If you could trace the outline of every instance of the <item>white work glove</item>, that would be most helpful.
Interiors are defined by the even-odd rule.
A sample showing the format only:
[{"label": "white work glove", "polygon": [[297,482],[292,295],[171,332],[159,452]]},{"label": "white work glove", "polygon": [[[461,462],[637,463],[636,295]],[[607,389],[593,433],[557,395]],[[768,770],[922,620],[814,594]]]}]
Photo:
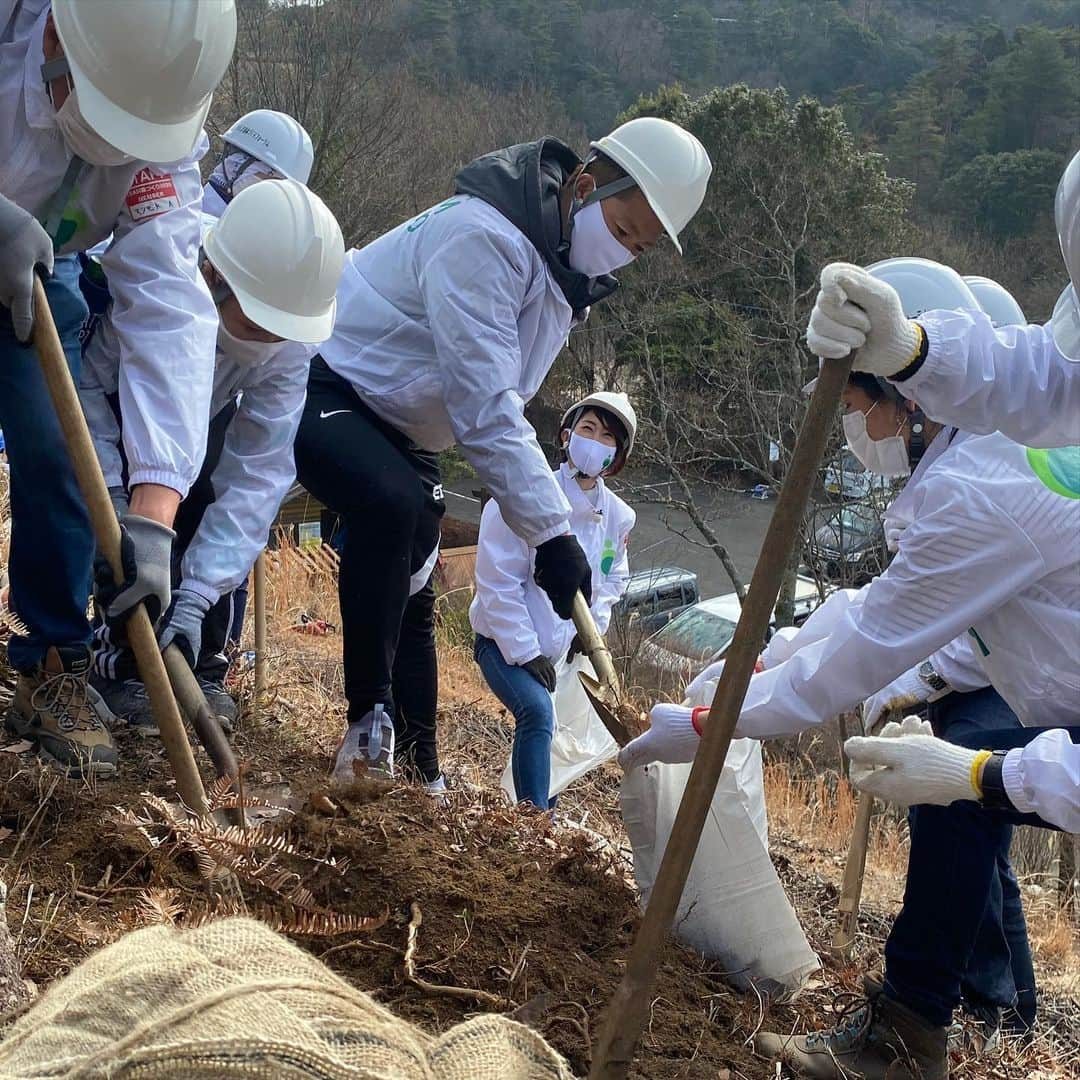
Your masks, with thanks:
[{"label": "white work glove", "polygon": [[840,359],[857,349],[853,364],[855,369],[886,377],[896,374],[915,360],[921,348],[923,332],[917,323],[905,317],[899,296],[894,288],[858,266],[845,263],[831,263],[821,271],[821,286],[809,322],[806,338],[812,354],[825,359]]},{"label": "white work glove", "polygon": [[50,275],[53,268],[53,244],[48,234],[34,217],[10,200],[0,194],[0,304],[10,309],[14,333],[19,342],[28,342],[32,334],[33,324],[33,286],[35,269],[40,265]]},{"label": "white work glove", "polygon": [[212,605],[206,597],[181,585],[173,595],[172,605],[164,620],[158,636],[159,646],[163,652],[170,644],[176,644],[192,668],[196,665],[200,653],[203,620]]},{"label": "white work glove", "polygon": [[693,708],[671,704],[659,704],[650,711],[650,728],[624,747],[618,755],[619,763],[625,771],[657,761],[667,763],[686,763],[693,760],[700,742],[701,733],[698,726],[707,714],[708,709],[704,707]]},{"label": "white work glove", "polygon": [[[690,706],[711,706],[725,665],[726,660],[722,659],[707,666],[685,689],[684,694],[683,705]],[[754,675],[766,669],[764,652],[755,664]]]},{"label": "white work glove", "polygon": [[900,723],[888,723],[877,737],[853,736],[846,741],[844,748],[851,765],[850,778],[857,789],[886,801],[904,806],[929,804],[946,805],[958,800],[975,800],[981,796],[973,781],[972,774],[984,752],[973,751],[953,745],[933,736],[929,723],[914,717],[907,717]]},{"label": "white work glove", "polygon": [[121,517],[121,555],[124,581],[116,583],[109,564],[99,555],[94,564],[95,602],[109,621],[125,622],[138,602],[144,602],[152,624],[156,623],[171,602],[171,552],[175,531],[152,519],[129,513]]},{"label": "white work glove", "polygon": [[866,733],[872,733],[879,722],[888,713],[906,713],[929,700],[930,687],[918,677],[917,668],[912,668],[866,700],[863,705],[863,728]]}]

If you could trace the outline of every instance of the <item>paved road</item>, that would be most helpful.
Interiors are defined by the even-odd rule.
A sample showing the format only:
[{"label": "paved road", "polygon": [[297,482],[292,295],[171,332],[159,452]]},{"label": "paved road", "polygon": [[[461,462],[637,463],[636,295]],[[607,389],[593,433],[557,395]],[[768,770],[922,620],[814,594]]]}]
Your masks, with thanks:
[{"label": "paved road", "polygon": [[[636,481],[628,484],[615,484],[615,490],[637,510],[637,523],[631,539],[631,563],[633,570],[665,565],[678,566],[698,573],[700,594],[704,598],[731,592],[733,588],[717,556],[700,543],[695,530],[686,515],[641,499],[643,487]],[[775,502],[754,500],[740,493],[701,486],[695,491],[702,509],[721,542],[726,546],[745,585],[749,583]],[[479,507],[470,495],[474,484],[467,481],[447,487],[447,513],[466,521],[478,520]],[[665,488],[655,487],[649,489],[651,495],[662,494]]]}]

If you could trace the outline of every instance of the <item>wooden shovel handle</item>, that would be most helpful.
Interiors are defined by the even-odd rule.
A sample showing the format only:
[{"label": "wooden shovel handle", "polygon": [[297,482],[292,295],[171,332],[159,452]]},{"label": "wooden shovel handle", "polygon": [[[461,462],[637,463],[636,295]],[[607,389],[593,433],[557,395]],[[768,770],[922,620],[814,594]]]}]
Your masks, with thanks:
[{"label": "wooden shovel handle", "polygon": [[572,615],[575,628],[582,644],[584,653],[590,659],[601,685],[606,688],[619,700],[619,682],[611,655],[603,638],[599,633],[584,595],[579,590],[574,599]]},{"label": "wooden shovel handle", "polygon": [[[80,489],[87,506],[98,547],[119,582],[123,576],[120,529],[82,410],[42,283],[34,278],[34,324],[33,341]],[[164,747],[175,777],[178,793],[189,810],[202,817],[207,811],[206,795],[150,620],[144,606],[139,604],[126,622],[126,630]]]}]

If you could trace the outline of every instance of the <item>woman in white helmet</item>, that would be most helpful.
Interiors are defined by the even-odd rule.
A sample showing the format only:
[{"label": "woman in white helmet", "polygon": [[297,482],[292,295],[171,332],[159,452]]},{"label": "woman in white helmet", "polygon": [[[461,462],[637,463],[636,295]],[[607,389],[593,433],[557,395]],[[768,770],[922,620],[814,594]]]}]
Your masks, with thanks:
[{"label": "woman in white helmet", "polygon": [[[787,660],[752,677],[735,734],[764,739],[808,729],[831,720],[964,635],[987,679],[1022,724],[1039,727],[1080,721],[1080,497],[1069,489],[1068,459],[1052,451],[1030,451],[999,434],[969,436],[926,415],[888,383],[866,372],[854,372],[843,395],[845,435],[854,453],[876,474],[911,477],[887,512],[886,527],[896,538],[897,551],[887,570],[862,590],[828,635],[796,649]],[[930,1080],[947,1077],[946,1031],[965,985],[1004,846],[1000,822],[961,809],[917,808],[905,908],[886,944],[885,986],[868,987],[868,1006],[836,1030],[793,1039],[770,1035],[760,1043],[766,1052],[782,1054],[811,1076],[838,1077],[853,1072],[869,1078],[920,1075]],[[970,289],[950,270],[913,260],[890,260],[865,272],[871,280],[899,291],[908,318],[935,304],[975,309]],[[691,761],[707,711],[657,705],[651,730],[624,749],[619,758],[628,769],[652,760]],[[896,1060],[901,1045],[922,1073]],[[933,669],[924,674],[930,688],[945,680]],[[986,726],[990,712],[979,700],[978,727]],[[992,734],[1016,734],[994,722]]]},{"label": "woman in white helmet", "polygon": [[247,113],[231,125],[223,135],[223,152],[204,189],[203,212],[218,218],[232,198],[252,184],[267,178],[291,179],[303,184],[308,184],[314,161],[314,153],[311,139],[305,128],[290,115],[275,110],[259,109]]},{"label": "woman in white helmet", "polygon": [[[349,777],[353,756],[383,757],[393,728],[398,754],[427,785],[442,783],[437,757],[416,757],[417,746],[432,747],[437,681],[430,584],[444,503],[436,453],[456,444],[496,500],[507,526],[535,552],[536,577],[560,619],[569,619],[574,593],[591,588],[589,560],[569,528],[570,507],[524,415],[573,327],[618,284],[611,273],[650,249],[666,235],[674,245],[703,200],[711,165],[704,147],[692,134],[665,120],[640,117],[593,144],[585,162],[558,140],[545,139],[492,152],[467,165],[456,178],[456,194],[350,254],[341,287],[336,331],[312,365],[308,400],[296,443],[298,475],[303,486],[344,519],[346,530],[340,585],[349,727],[336,759],[338,775]],[[409,701],[396,701],[395,686],[407,689]]]},{"label": "woman in white helmet", "polygon": [[[469,618],[476,634],[475,657],[491,689],[514,716],[515,732],[512,755],[512,775],[518,801],[546,811],[554,806],[549,793],[551,743],[556,720],[552,695],[560,678],[567,676],[577,643],[572,624],[556,616],[549,598],[534,582],[535,552],[506,525],[496,501],[487,503],[481,519],[476,566],[476,591]],[[613,606],[622,594],[629,576],[628,544],[636,513],[603,482],[624,468],[636,435],[636,416],[627,396],[621,393],[601,392],[589,395],[566,410],[560,423],[559,448],[561,463],[555,476],[571,508],[570,529],[588,558],[593,584],[591,610],[601,634],[608,630]]]},{"label": "woman in white helmet", "polygon": [[809,322],[807,339],[812,351],[823,358],[840,358],[855,350],[854,367],[891,380],[908,397],[943,419],[973,433],[999,431],[1024,444],[1045,448],[1080,444],[1080,151],[1069,162],[1058,187],[1054,213],[1068,280],[1048,325],[995,326],[991,316],[942,310],[924,312],[916,320],[906,316],[895,290],[847,262],[830,264],[821,273],[821,289]]},{"label": "woman in white helmet", "polygon": [[[230,203],[218,221],[210,220],[202,244],[201,271],[217,306],[219,318],[207,452],[202,471],[177,513],[173,563],[173,601],[158,632],[162,647],[175,640],[189,659],[216,715],[230,723],[236,709],[222,685],[227,666],[224,650],[231,616],[230,594],[246,577],[255,558],[265,545],[273,519],[295,473],[291,448],[304,402],[309,360],[333,328],[337,287],[344,260],[344,244],[337,220],[321,200],[298,181],[273,179],[246,189]],[[120,448],[121,428],[128,459],[139,452],[118,399],[116,337],[108,315],[87,347],[79,391],[110,491],[121,513],[125,502],[125,457]],[[100,629],[92,682],[115,714],[145,733],[154,731],[148,703],[124,636],[108,623]],[[177,426],[196,423],[180,396],[171,405]]]},{"label": "woman in white helmet", "polygon": [[78,253],[113,235],[103,258],[115,298],[121,378],[132,426],[144,430],[147,456],[132,462],[132,506],[122,525],[134,555],[134,572],[122,593],[104,597],[118,619],[143,598],[157,612],[169,603],[168,547],[175,508],[195,477],[205,442],[205,423],[180,434],[180,444],[157,437],[175,398],[209,411],[216,316],[205,284],[194,269],[199,247],[201,184],[198,161],[208,145],[201,130],[213,93],[230,60],[237,30],[234,0],[52,0],[9,0],[0,7],[0,419],[11,465],[13,532],[10,569],[13,600],[30,634],[13,638],[7,654],[20,676],[10,723],[72,776],[109,775],[116,769],[116,752],[98,711],[88,705],[85,678],[92,632],[86,619],[86,591],[95,547],[90,524],[35,355],[20,344],[30,337],[33,319],[32,287],[35,270],[52,272],[44,287],[70,364],[79,368],[79,334],[87,309],[78,289]]}]

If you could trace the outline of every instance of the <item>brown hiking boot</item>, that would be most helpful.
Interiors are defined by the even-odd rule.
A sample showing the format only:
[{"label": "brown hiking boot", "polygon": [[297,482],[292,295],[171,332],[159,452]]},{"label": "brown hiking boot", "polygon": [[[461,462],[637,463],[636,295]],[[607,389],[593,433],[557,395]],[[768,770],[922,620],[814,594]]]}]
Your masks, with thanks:
[{"label": "brown hiking boot", "polygon": [[866,997],[850,994],[840,995],[834,1004],[839,1016],[839,1023],[831,1030],[813,1032],[803,1036],[787,1036],[763,1031],[754,1042],[758,1054],[783,1061],[806,1076],[830,1080],[948,1080],[947,1029],[933,1027],[912,1010],[882,994],[880,985],[869,979],[866,983]]},{"label": "brown hiking boot", "polygon": [[98,701],[91,701],[87,693],[87,677],[90,661],[89,649],[51,646],[43,660],[31,674],[20,673],[8,717],[8,727],[15,733],[36,743],[40,756],[61,768],[74,780],[89,776],[106,777],[115,774],[118,755],[102,716],[103,705]]}]

